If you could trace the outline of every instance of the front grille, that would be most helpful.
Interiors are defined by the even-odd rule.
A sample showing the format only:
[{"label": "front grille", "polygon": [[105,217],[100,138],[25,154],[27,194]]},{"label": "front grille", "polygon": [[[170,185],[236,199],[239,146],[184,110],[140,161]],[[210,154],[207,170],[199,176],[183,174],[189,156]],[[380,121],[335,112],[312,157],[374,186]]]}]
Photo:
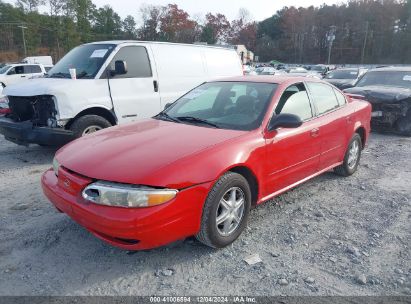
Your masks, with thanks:
[{"label": "front grille", "polygon": [[16,122],[31,121],[33,125],[40,126],[47,126],[47,120],[50,118],[55,118],[56,114],[57,114],[52,96],[48,95],[42,95],[38,96],[23,97],[17,96],[8,96],[11,113],[9,116]]}]

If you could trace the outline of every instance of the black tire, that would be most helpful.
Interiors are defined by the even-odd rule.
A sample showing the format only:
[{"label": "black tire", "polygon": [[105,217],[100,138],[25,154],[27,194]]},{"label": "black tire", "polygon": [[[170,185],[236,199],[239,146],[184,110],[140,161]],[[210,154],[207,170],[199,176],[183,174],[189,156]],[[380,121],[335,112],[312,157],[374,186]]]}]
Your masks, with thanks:
[{"label": "black tire", "polygon": [[82,137],[85,134],[83,134],[86,129],[92,126],[97,126],[102,129],[107,128],[112,126],[110,122],[104,118],[100,116],[96,115],[86,115],[78,118],[71,124],[70,129],[74,134],[76,138]]},{"label": "black tire", "polygon": [[[209,193],[203,208],[203,212],[201,222],[201,227],[199,232],[195,237],[202,243],[213,248],[221,248],[226,246],[235,241],[246,227],[251,205],[251,194],[250,187],[246,179],[242,175],[232,172],[227,172],[217,181]],[[234,231],[233,231],[228,235],[222,235],[217,228],[217,213],[219,209],[220,201],[225,194],[232,188],[240,188],[244,197],[244,206],[241,219]]]},{"label": "black tire", "polygon": [[395,125],[396,131],[400,134],[409,137],[411,136],[411,110],[408,110],[407,115],[404,117],[399,118],[396,122]]},{"label": "black tire", "polygon": [[[339,175],[347,177],[353,174],[357,171],[358,166],[360,162],[361,155],[362,149],[362,141],[360,135],[356,133],[357,134],[354,134],[348,145],[344,158],[343,164],[335,168],[334,167],[334,172]],[[350,166],[349,163],[350,150],[352,147],[355,142],[359,147],[358,152],[358,156],[357,158],[354,166]]]}]

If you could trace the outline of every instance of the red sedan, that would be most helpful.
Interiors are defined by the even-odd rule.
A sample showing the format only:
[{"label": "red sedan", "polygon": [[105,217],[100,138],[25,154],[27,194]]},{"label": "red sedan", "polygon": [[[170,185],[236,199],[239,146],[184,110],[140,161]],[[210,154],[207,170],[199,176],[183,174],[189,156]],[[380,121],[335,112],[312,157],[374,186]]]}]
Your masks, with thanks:
[{"label": "red sedan", "polygon": [[42,176],[43,192],[57,208],[85,227],[96,236],[113,245],[130,250],[153,248],[194,235],[204,244],[217,248],[226,246],[237,239],[246,226],[250,208],[270,199],[330,169],[341,175],[349,176],[357,170],[361,154],[369,135],[371,108],[369,102],[350,98],[331,85],[316,79],[256,76],[235,78],[205,83],[186,94],[155,117],[140,122],[107,129],[79,139],[67,145],[57,152],[52,168]]}]

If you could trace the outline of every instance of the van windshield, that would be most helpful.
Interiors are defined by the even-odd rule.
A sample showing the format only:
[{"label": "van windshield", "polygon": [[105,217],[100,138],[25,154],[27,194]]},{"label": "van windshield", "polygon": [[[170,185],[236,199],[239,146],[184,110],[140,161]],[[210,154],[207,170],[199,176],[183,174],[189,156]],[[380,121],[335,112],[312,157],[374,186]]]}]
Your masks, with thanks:
[{"label": "van windshield", "polygon": [[61,59],[48,73],[48,78],[71,78],[70,73],[70,69],[76,69],[76,79],[89,79],[94,78],[104,63],[115,47],[117,45],[111,44],[90,44],[77,47],[72,50]]}]

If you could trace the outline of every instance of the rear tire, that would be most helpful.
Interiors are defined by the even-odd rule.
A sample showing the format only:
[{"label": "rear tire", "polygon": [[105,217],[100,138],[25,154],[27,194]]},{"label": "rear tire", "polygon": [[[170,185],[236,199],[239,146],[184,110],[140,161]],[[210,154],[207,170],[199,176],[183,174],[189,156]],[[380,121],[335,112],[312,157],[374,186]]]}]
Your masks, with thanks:
[{"label": "rear tire", "polygon": [[226,172],[215,184],[209,193],[203,208],[200,232],[195,236],[199,241],[208,246],[214,248],[221,248],[226,246],[235,241],[246,227],[251,205],[251,193],[249,185],[247,181],[242,175],[232,172]]},{"label": "rear tire", "polygon": [[334,168],[334,172],[339,175],[347,177],[355,173],[356,172],[361,158],[362,142],[360,135],[355,133],[349,143],[345,154],[343,163],[339,167]]},{"label": "rear tire", "polygon": [[112,126],[110,122],[104,118],[100,116],[96,115],[86,115],[77,119],[71,124],[70,129],[74,134],[76,138],[78,138],[95,132]]}]

